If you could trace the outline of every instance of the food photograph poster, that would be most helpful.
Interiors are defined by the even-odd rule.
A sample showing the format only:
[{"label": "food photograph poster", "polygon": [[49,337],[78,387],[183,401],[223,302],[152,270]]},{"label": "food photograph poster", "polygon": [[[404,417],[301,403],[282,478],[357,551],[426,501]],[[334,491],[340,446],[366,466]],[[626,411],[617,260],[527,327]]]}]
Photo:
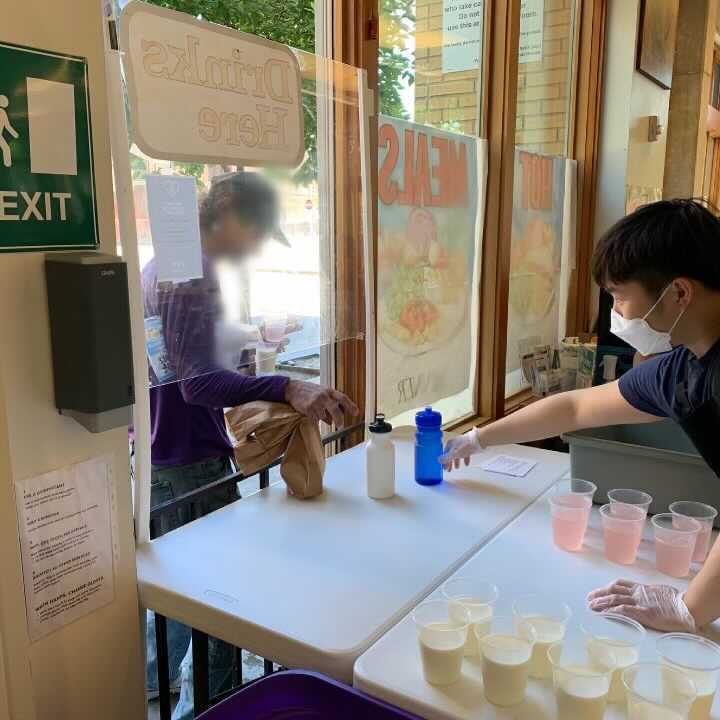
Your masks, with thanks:
[{"label": "food photograph poster", "polygon": [[559,333],[561,265],[565,217],[566,159],[516,150],[515,159],[508,321],[508,334],[506,368],[507,373],[506,392],[518,391],[521,386],[520,376],[521,356],[534,350],[536,345],[557,346]]},{"label": "food photograph poster", "polygon": [[474,385],[478,294],[481,224],[485,189],[484,154],[486,143],[475,138],[381,115],[379,126],[379,207],[377,313],[378,410],[392,418],[416,408],[459,395],[457,411],[450,406],[450,414],[461,413],[461,404],[470,402]]}]

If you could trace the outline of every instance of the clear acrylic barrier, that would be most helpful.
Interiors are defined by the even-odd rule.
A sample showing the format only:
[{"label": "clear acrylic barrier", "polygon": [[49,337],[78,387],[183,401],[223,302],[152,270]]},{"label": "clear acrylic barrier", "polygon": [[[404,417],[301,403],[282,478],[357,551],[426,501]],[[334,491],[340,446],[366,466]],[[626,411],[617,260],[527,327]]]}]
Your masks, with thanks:
[{"label": "clear acrylic barrier", "polygon": [[[360,247],[353,257],[363,258],[366,239],[360,221],[351,236],[342,234],[343,249],[339,249],[334,220],[339,213],[362,218],[364,198],[360,142],[362,135],[360,74],[355,68],[299,51],[294,51],[300,65],[304,124],[305,155],[298,168],[257,168],[160,160],[147,156],[133,143],[130,148],[136,230],[143,283],[145,326],[150,386],[190,379],[226,369],[256,375],[295,370],[307,379],[320,377],[325,349],[345,339],[362,337],[365,332],[365,313],[356,311],[361,299],[337,284],[335,274],[337,253]],[[362,262],[354,270],[361,279],[366,272]]]}]

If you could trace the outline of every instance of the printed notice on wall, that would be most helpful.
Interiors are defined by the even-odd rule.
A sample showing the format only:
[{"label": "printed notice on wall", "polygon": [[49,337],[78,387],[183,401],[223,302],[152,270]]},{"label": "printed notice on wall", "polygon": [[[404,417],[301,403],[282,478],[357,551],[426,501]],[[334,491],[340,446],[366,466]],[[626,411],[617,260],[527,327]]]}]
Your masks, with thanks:
[{"label": "printed notice on wall", "polygon": [[[442,68],[444,73],[458,72],[478,69],[481,63],[484,9],[484,0],[444,0],[443,11]],[[538,62],[542,60],[543,42],[544,0],[522,0],[521,5],[519,55],[519,63]]]},{"label": "printed notice on wall", "polygon": [[29,636],[32,642],[114,601],[113,543],[112,457],[106,456],[50,472],[32,479],[16,483],[16,499]]}]

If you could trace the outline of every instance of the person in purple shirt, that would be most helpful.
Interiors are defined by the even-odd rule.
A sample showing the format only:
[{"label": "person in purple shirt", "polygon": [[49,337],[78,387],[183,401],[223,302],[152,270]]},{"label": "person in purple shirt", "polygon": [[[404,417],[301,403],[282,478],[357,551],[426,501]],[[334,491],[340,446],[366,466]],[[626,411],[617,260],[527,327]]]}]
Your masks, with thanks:
[{"label": "person in purple shirt", "polygon": [[[346,415],[356,416],[359,412],[355,404],[340,392],[311,383],[295,381],[282,376],[252,377],[222,366],[217,357],[216,329],[222,318],[219,286],[214,264],[221,259],[241,260],[257,253],[265,241],[273,237],[288,244],[278,226],[278,200],[272,185],[257,172],[234,172],[216,180],[201,203],[199,215],[203,257],[203,278],[179,283],[159,281],[154,258],[143,269],[144,312],[149,355],[151,423],[151,507],[231,475],[232,446],[225,427],[224,408],[258,400],[287,403],[307,417],[341,427]],[[239,498],[234,487],[217,490],[191,505],[163,514],[154,534],[160,535]],[[188,648],[190,629],[170,621],[168,627],[171,680],[177,681],[180,661]],[[211,642],[211,693],[225,690],[229,673],[227,646]],[[157,685],[153,621],[148,623],[148,657],[147,682],[151,693]],[[191,709],[180,703],[173,718],[188,717]],[[224,667],[212,667],[213,653],[218,663]]]}]

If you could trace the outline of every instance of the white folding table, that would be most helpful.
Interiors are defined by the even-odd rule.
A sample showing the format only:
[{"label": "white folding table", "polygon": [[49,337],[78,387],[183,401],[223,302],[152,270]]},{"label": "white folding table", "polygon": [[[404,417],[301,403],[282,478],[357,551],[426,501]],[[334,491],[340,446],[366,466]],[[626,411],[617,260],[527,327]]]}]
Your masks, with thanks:
[{"label": "white folding table", "polygon": [[137,564],[140,598],[145,607],[286,666],[316,670],[350,683],[355,660],[424,597],[569,469],[568,455],[514,445],[496,450],[538,462],[524,479],[487,473],[475,465],[456,472],[438,487],[420,487],[413,480],[413,446],[406,433],[397,438],[397,497],[380,502],[366,496],[364,447],[356,447],[329,460],[325,477],[325,493],[310,502],[289,498],[283,485],[278,484],[138,547]]},{"label": "white folding table", "polygon": [[[574,612],[567,629],[569,633],[577,633],[582,613],[587,612],[585,600],[588,592],[620,577],[640,582],[674,584],[681,588],[687,587],[687,581],[670,578],[655,570],[652,534],[647,526],[637,562],[631,566],[618,565],[605,560],[598,508],[593,509],[583,552],[575,553],[561,551],[553,545],[547,497],[541,497],[470,559],[455,575],[474,576],[496,583],[500,592],[495,612],[509,615],[515,596],[530,593],[548,594],[564,600]],[[354,685],[367,693],[431,720],[552,720],[558,717],[551,683],[530,680],[525,704],[502,710],[486,701],[483,694],[480,661],[475,658],[464,658],[462,678],[456,683],[445,687],[429,685],[423,678],[414,624],[408,615],[357,660],[354,675]],[[640,660],[655,659],[654,644],[659,634],[649,630]],[[623,707],[609,705],[604,720],[619,720],[626,717]],[[720,701],[716,696],[713,718],[720,718]]]}]

